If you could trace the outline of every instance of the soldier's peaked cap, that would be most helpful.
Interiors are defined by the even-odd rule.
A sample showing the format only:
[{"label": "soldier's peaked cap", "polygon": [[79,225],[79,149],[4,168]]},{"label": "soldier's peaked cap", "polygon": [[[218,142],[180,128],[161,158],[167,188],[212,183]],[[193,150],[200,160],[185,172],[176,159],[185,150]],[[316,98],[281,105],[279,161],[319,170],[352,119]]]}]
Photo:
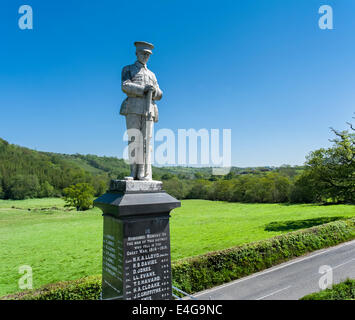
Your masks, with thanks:
[{"label": "soldier's peaked cap", "polygon": [[134,44],[136,47],[136,51],[141,51],[150,52],[148,53],[152,54],[152,50],[154,47],[154,45],[150,43],[142,41],[138,41],[134,42]]}]

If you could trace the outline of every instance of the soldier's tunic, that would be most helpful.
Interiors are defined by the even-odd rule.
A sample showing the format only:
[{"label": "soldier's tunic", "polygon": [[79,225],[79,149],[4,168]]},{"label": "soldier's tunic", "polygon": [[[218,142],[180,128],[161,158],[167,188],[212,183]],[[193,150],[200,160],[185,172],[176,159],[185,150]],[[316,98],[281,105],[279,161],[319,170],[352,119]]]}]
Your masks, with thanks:
[{"label": "soldier's tunic", "polygon": [[[150,85],[154,87],[155,91],[152,98],[153,119],[154,123],[158,121],[158,110],[154,101],[162,99],[162,92],[159,87],[154,73],[150,71],[147,67],[138,61],[135,64],[126,66],[122,69],[122,90],[127,94],[127,98],[123,102],[119,113],[126,116],[126,121],[129,144],[129,155],[131,166],[131,175],[136,176],[139,165],[144,165],[143,144],[146,132],[146,124],[153,126],[152,121],[146,121],[145,113],[146,109],[146,96],[144,92],[146,85]],[[141,136],[138,141],[134,141],[137,136],[134,131],[129,129],[135,129],[141,131]],[[150,167],[148,171],[151,171]]]}]

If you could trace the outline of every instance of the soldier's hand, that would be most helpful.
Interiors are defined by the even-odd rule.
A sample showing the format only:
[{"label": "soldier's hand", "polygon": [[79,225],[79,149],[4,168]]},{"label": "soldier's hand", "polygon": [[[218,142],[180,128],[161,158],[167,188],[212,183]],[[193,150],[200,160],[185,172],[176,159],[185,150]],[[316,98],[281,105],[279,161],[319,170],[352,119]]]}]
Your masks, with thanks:
[{"label": "soldier's hand", "polygon": [[154,86],[150,85],[146,85],[144,91],[144,93],[148,93],[146,92],[151,91],[154,93],[155,89]]}]

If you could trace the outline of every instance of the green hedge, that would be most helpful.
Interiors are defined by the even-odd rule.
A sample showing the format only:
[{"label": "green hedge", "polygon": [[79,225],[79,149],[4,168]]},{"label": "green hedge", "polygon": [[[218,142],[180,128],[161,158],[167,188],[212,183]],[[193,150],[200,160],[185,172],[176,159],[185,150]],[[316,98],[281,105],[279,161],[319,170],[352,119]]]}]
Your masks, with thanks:
[{"label": "green hedge", "polygon": [[344,282],[334,285],[330,288],[319,292],[307,295],[300,299],[301,300],[355,300],[355,280],[353,280],[349,279]]},{"label": "green hedge", "polygon": [[[193,293],[204,290],[251,274],[288,260],[316,250],[336,245],[355,238],[355,218],[337,221],[307,229],[292,232],[269,239],[203,255],[177,261],[172,264],[173,285],[189,293]],[[45,286],[37,290],[15,294],[4,298],[8,299],[79,300],[98,299],[101,288],[101,276],[92,276],[74,281],[64,282]]]},{"label": "green hedge", "polygon": [[355,218],[347,220],[343,220],[285,234],[269,239],[203,255],[188,259],[180,260],[173,264],[172,272],[173,276],[173,284],[183,290],[189,293],[194,293],[243,277],[270,267],[306,253],[338,244],[355,238]]},{"label": "green hedge", "polygon": [[4,297],[1,299],[12,300],[16,299],[25,300],[97,300],[100,298],[101,286],[101,275],[97,276],[92,276],[72,281],[58,282],[58,283],[46,285],[38,289],[31,290],[18,293]]}]

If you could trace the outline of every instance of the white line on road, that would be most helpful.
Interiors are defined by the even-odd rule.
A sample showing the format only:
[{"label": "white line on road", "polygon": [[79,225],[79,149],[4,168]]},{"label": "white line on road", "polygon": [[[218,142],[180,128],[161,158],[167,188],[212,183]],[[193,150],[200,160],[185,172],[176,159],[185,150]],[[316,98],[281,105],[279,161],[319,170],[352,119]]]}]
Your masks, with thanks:
[{"label": "white line on road", "polygon": [[269,294],[256,299],[257,300],[261,300],[265,298],[273,295],[282,291],[289,289],[291,286],[288,286],[282,289],[280,289]]},{"label": "white line on road", "polygon": [[348,261],[338,265],[332,268],[333,270],[344,265],[349,263],[355,260],[355,258],[354,258],[350,260],[348,260]]},{"label": "white line on road", "polygon": [[[290,284],[290,286],[283,288],[262,297],[255,299],[257,300],[261,300],[265,298],[273,295],[282,291],[289,289],[291,286]],[[352,259],[351,259],[343,263],[333,267],[332,269],[334,270],[339,267],[343,266],[351,262],[355,261],[355,258],[354,258]]]},{"label": "white line on road", "polygon": [[355,244],[355,240],[351,240],[353,241],[348,242],[326,249],[322,249],[318,252],[313,254],[310,254],[302,258],[296,258],[292,261],[288,263],[283,263],[282,265],[275,267],[271,267],[271,268],[264,271],[258,272],[249,276],[221,285],[211,289],[206,290],[196,294],[193,296],[197,297],[204,294],[210,293],[214,291],[218,291],[218,290],[250,279],[281,269],[289,266],[315,257],[343,247],[346,246],[350,245]]}]

